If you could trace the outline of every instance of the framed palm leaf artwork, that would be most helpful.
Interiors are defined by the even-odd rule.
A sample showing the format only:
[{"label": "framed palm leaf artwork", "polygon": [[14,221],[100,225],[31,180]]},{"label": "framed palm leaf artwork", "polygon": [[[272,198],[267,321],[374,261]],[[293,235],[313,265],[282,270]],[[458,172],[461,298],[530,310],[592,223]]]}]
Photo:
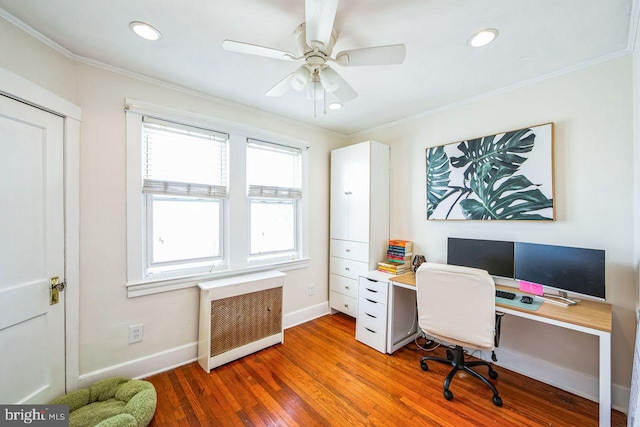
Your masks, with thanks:
[{"label": "framed palm leaf artwork", "polygon": [[426,149],[427,220],[554,220],[553,171],[553,122],[541,125],[452,143]]}]

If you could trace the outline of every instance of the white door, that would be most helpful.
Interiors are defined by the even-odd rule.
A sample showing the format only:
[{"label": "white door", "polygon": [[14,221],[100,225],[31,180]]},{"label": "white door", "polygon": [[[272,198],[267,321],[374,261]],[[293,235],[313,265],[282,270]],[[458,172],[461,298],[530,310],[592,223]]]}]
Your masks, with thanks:
[{"label": "white door", "polygon": [[331,173],[330,222],[330,238],[348,240],[349,236],[348,225],[349,227],[349,173],[348,169],[349,165],[349,148],[344,148],[331,151]]},{"label": "white door", "polygon": [[57,275],[64,282],[63,148],[63,122],[62,118],[0,95],[0,403],[44,403],[65,393],[65,367],[64,292],[59,292],[59,303],[50,306],[50,278]]},{"label": "white door", "polygon": [[369,233],[370,215],[373,214],[370,210],[370,182],[371,172],[370,168],[371,162],[371,143],[360,143],[349,147],[349,212],[349,240],[367,243],[369,242]]}]

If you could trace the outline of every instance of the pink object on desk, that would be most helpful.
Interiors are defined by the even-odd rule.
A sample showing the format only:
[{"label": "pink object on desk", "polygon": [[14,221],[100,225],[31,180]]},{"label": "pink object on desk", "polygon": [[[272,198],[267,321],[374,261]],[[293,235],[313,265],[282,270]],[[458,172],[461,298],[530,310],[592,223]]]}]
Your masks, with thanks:
[{"label": "pink object on desk", "polygon": [[524,292],[533,293],[531,294],[539,295],[543,295],[543,286],[535,283],[524,281],[520,281],[519,289]]}]

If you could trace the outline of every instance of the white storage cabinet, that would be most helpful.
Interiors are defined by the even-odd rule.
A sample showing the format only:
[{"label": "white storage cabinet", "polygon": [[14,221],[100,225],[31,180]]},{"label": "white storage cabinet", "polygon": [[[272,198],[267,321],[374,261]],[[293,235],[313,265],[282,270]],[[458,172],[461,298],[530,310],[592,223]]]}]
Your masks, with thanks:
[{"label": "white storage cabinet", "polygon": [[376,268],[377,262],[386,258],[389,235],[389,146],[373,141],[368,141],[332,151],[331,156],[330,283],[330,307],[356,318],[358,312],[358,277]]}]

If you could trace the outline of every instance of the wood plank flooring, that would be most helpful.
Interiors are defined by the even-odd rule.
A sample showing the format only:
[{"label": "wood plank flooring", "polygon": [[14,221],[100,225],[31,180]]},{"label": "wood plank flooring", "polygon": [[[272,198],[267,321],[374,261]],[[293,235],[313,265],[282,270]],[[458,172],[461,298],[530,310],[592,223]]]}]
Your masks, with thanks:
[{"label": "wood plank flooring", "polygon": [[[419,368],[419,359],[427,353],[410,344],[392,355],[384,355],[355,340],[355,320],[342,313],[323,317],[286,330],[284,344],[277,345],[220,367],[206,374],[196,362],[147,378],[155,385],[158,395],[157,411],[150,425],[154,427],[177,426],[418,426],[598,426],[598,404],[502,368],[496,367],[499,377],[494,382],[505,404],[500,408],[493,405],[490,390],[480,382],[465,374],[459,374],[452,382],[453,401],[445,401],[442,392],[443,380],[451,368],[431,362],[428,373]],[[626,426],[626,415],[613,410],[612,421],[613,426]],[[444,348],[428,353],[444,357]]]}]

